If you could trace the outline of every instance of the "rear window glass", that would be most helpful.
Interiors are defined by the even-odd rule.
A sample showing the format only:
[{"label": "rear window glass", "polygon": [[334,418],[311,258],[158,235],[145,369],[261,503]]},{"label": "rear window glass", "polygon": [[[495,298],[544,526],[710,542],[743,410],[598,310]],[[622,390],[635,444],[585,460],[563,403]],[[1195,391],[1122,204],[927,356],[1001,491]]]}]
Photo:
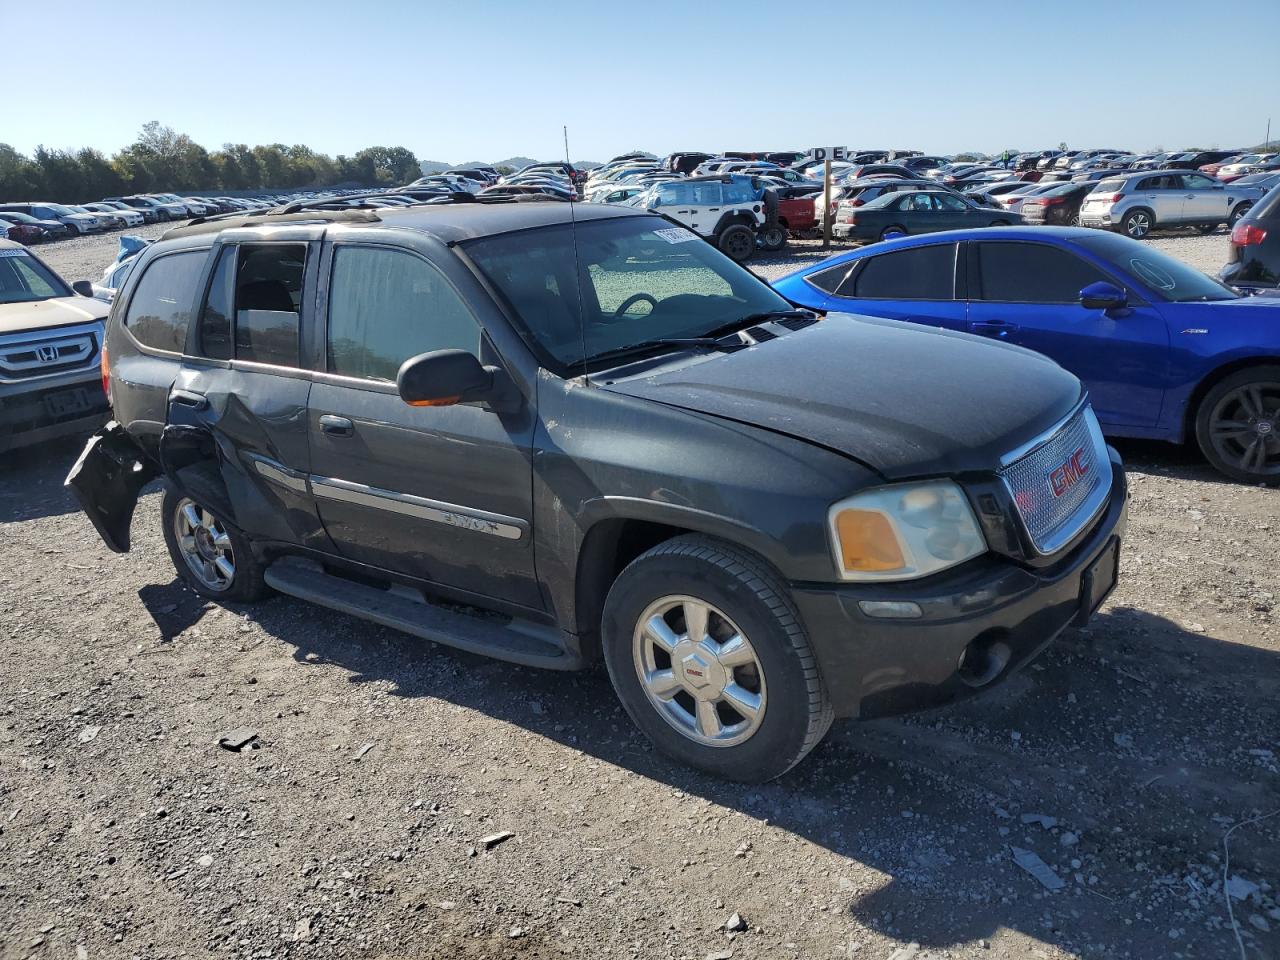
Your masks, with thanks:
[{"label": "rear window glass", "polygon": [[1119,192],[1123,188],[1125,181],[1121,179],[1108,179],[1099,181],[1095,187],[1093,192],[1098,193],[1112,193]]},{"label": "rear window glass", "polygon": [[848,283],[841,288],[840,295],[868,299],[949,300],[953,298],[954,278],[955,245],[948,243],[912,248],[879,255],[869,259],[854,276],[852,294],[848,290]]},{"label": "rear window glass", "polygon": [[207,249],[164,256],[151,262],[140,279],[130,300],[124,324],[139,342],[155,349],[181,353],[185,347],[188,326],[196,293],[195,289],[207,255]]}]

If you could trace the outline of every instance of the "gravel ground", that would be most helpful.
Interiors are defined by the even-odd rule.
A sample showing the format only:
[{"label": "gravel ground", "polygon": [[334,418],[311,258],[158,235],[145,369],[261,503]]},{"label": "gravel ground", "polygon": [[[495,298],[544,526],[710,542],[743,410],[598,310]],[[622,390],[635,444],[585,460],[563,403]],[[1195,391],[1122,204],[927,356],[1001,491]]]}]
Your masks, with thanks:
[{"label": "gravel ground", "polygon": [[[756,789],[721,783],[667,763],[646,746],[616,703],[603,671],[563,676],[482,660],[280,596],[247,608],[211,605],[180,586],[161,541],[154,489],[139,503],[132,554],[110,555],[59,485],[79,446],[72,441],[9,457],[0,473],[0,718],[0,957],[451,957],[1018,958],[1273,958],[1280,955],[1280,816],[1252,822],[1280,808],[1280,633],[1276,624],[1279,492],[1223,482],[1189,453],[1156,444],[1124,444],[1134,493],[1119,588],[1087,630],[1067,632],[1039,662],[986,698],[903,720],[838,724],[814,754],[784,780]],[[69,241],[40,252],[70,277],[97,276],[113,242]],[[1064,884],[1053,892],[1013,861],[1014,849],[1035,852]],[[245,726],[257,732],[256,751],[218,748],[219,736]],[[1223,238],[1180,238],[1163,242],[1223,248]],[[513,836],[488,848],[481,839],[507,830]]]}]

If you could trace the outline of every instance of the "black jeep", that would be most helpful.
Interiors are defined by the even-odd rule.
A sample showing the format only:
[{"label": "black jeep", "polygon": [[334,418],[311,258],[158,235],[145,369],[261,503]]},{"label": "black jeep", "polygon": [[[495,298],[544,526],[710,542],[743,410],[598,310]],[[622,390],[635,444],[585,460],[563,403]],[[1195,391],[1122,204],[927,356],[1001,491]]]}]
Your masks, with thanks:
[{"label": "black jeep", "polygon": [[694,234],[653,214],[610,206],[456,202],[411,208],[322,210],[299,203],[271,215],[213,219],[175,230],[142,254],[110,311],[107,367],[115,421],[93,438],[67,480],[109,547],[125,552],[136,495],[151,478],[164,475],[163,531],[177,570],[200,595],[239,602],[261,598],[269,588],[453,646],[524,664],[571,670],[603,660],[629,715],[666,754],[724,776],[757,781],[785,773],[822,739],[834,716],[869,717],[931,706],[990,686],[1034,658],[1066,625],[1085,621],[1114,585],[1127,491],[1119,458],[1106,447],[1078,380],[1042,356],[986,340],[907,324],[799,310]]}]

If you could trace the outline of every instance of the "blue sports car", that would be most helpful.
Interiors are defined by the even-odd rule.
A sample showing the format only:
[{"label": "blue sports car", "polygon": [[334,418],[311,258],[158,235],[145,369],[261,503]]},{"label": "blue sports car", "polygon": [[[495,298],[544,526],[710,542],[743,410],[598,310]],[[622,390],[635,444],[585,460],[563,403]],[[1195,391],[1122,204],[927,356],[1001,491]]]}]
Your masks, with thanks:
[{"label": "blue sports car", "polygon": [[1077,228],[1007,227],[904,237],[869,245],[807,267],[773,283],[792,302],[815,310],[869,315],[950,328],[1024,346],[1049,356],[1083,380],[1105,431],[1113,436],[1151,438],[1180,442],[1194,437],[1207,459],[1224,474],[1251,483],[1280,484],[1280,299],[1240,296],[1217,281],[1144,243],[1108,232]]}]

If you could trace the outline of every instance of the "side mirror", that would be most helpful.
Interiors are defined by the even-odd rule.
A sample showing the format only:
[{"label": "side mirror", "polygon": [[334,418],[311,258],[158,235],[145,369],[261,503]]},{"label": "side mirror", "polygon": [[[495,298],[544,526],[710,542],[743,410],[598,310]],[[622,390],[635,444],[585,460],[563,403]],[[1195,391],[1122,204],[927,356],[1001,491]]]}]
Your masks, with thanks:
[{"label": "side mirror", "polygon": [[483,367],[474,355],[464,350],[451,349],[430,352],[411,357],[402,364],[397,375],[397,387],[400,396],[407,404],[417,406],[448,406],[471,400],[479,400],[492,390],[494,383],[494,369]]},{"label": "side mirror", "polygon": [[72,283],[72,288],[75,293],[83,297],[92,298],[94,294],[91,282],[87,280],[79,280]]},{"label": "side mirror", "polygon": [[1098,281],[1083,288],[1080,292],[1080,304],[1084,309],[1109,311],[1121,309],[1127,307],[1127,293],[1119,287],[1106,281]]}]

